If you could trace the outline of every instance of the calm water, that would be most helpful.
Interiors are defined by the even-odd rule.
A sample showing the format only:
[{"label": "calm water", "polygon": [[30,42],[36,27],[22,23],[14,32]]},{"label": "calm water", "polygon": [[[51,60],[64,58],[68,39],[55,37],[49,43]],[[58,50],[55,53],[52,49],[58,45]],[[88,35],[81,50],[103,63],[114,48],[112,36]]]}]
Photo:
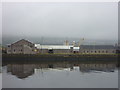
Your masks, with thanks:
[{"label": "calm water", "polygon": [[13,63],[4,65],[2,69],[3,75],[2,73],[3,84],[2,82],[3,88],[117,88],[118,86],[118,74],[117,65],[114,63],[107,63],[109,62],[103,63],[104,62],[94,63],[74,62],[67,62],[60,61],[62,62],[55,62],[49,63],[45,62],[29,63]]}]

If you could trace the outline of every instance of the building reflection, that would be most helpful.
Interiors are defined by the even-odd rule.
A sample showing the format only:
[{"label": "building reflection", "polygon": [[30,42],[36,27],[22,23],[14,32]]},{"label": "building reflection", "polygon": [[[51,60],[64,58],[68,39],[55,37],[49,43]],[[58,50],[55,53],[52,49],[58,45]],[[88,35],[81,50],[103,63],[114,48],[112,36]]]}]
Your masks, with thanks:
[{"label": "building reflection", "polygon": [[23,79],[24,78],[28,78],[26,77],[30,76],[34,74],[34,67],[35,69],[34,65],[30,64],[8,64],[7,66],[7,70],[8,74],[9,72],[13,75],[15,75],[19,78]]},{"label": "building reflection", "polygon": [[114,72],[115,70],[116,68],[117,70],[116,64],[82,64],[78,67],[80,67],[80,71],[83,72],[88,72],[97,71],[110,72]]},{"label": "building reflection", "polygon": [[76,64],[72,63],[67,63],[61,62],[63,63],[56,63],[50,64],[44,63],[40,64],[42,63],[38,64],[40,63],[34,64],[9,64],[5,65],[7,66],[7,73],[11,73],[11,74],[16,76],[21,79],[26,78],[34,74],[35,73],[39,72],[44,73],[42,72],[49,70],[47,71],[51,70],[55,70],[53,69],[57,70],[61,70],[74,71],[78,71],[86,73],[89,73],[93,71],[99,71],[110,72],[114,72],[115,70],[116,68],[117,70],[117,65],[115,64],[108,64],[110,63],[105,64],[107,63],[103,64],[104,63],[100,64],[101,63],[97,64],[99,63],[93,64],[85,64],[81,63],[83,64],[79,63]]}]

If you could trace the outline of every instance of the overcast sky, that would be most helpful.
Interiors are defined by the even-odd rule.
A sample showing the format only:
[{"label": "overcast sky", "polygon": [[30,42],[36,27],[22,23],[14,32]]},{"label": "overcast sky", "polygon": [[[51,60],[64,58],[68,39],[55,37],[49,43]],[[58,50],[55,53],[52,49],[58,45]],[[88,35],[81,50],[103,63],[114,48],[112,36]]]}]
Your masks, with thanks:
[{"label": "overcast sky", "polygon": [[32,37],[73,37],[82,38],[99,39],[104,40],[102,39],[109,40],[116,40],[118,37],[118,3],[113,2],[109,3],[110,2],[104,3],[106,2],[100,3],[93,3],[95,2],[87,3],[89,2],[83,3],[57,3],[24,3],[26,2],[21,3],[17,3],[11,2],[13,3],[3,3],[2,12],[2,25],[3,35],[4,37],[9,36],[16,36],[25,37],[23,36]]}]

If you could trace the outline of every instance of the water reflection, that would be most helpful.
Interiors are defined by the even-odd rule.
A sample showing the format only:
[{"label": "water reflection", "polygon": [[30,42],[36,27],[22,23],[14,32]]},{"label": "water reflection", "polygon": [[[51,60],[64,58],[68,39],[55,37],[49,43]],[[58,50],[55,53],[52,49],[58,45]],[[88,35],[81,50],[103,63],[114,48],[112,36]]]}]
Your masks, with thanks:
[{"label": "water reflection", "polygon": [[11,73],[12,75],[16,75],[17,77],[22,79],[23,78],[27,78],[29,76],[34,74],[34,67],[35,69],[34,65],[30,64],[22,64],[24,65],[20,64],[8,64],[7,67],[7,73]]},{"label": "water reflection", "polygon": [[39,72],[42,73],[53,70],[57,71],[61,71],[65,70],[69,72],[74,71],[78,71],[82,73],[89,73],[97,71],[106,72],[114,72],[117,68],[117,64],[115,63],[80,63],[76,62],[78,63],[73,62],[69,63],[70,62],[55,62],[51,64],[52,63],[45,63],[41,62],[43,63],[38,62],[40,63],[29,64],[31,63],[18,64],[20,63],[16,64],[14,63],[8,64],[6,65],[7,69],[7,73],[11,73],[10,74],[15,76],[21,79],[27,78],[28,77],[34,74]]}]

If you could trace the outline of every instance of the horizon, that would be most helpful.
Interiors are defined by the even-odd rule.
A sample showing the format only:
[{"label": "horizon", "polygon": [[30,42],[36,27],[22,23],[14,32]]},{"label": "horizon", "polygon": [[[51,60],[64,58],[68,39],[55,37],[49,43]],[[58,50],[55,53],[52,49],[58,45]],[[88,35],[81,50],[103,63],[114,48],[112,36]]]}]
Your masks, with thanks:
[{"label": "horizon", "polygon": [[42,44],[46,45],[44,44],[49,45],[63,45],[66,39],[67,41],[68,39],[69,44],[72,44],[74,40],[77,44],[79,41],[84,43],[82,43],[80,44],[87,45],[113,45],[118,44],[118,41],[116,40],[117,41],[113,40],[103,40],[89,39],[84,38],[84,40],[83,42],[82,40],[83,38],[74,38],[66,37],[68,38],[64,37],[28,37],[24,38],[26,37],[20,38],[22,37],[15,37],[17,38],[13,37],[8,37],[10,38],[6,37],[8,38],[4,37],[2,38],[2,42],[3,40],[2,45],[5,46],[8,44],[11,44],[22,39],[29,40],[29,41],[34,43],[35,44],[39,44],[44,45]]}]

